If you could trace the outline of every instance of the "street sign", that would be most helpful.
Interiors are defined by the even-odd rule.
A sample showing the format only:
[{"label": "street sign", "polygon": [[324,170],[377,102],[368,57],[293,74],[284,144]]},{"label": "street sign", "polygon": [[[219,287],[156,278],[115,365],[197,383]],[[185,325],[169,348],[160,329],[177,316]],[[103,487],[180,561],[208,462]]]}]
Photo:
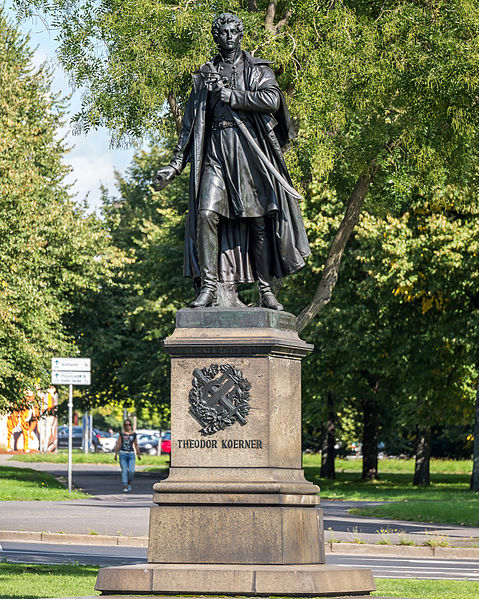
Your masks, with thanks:
[{"label": "street sign", "polygon": [[90,358],[52,358],[52,371],[68,371],[83,372],[87,372],[91,371],[91,362]]},{"label": "street sign", "polygon": [[91,385],[91,376],[90,372],[62,371],[52,371],[52,376],[51,380],[52,384],[57,385]]},{"label": "street sign", "polygon": [[68,490],[71,494],[72,486],[72,447],[73,393],[73,385],[80,386],[91,385],[91,362],[90,358],[52,358],[52,365],[51,382],[55,385],[69,385],[68,416],[68,426],[69,430],[68,443]]}]

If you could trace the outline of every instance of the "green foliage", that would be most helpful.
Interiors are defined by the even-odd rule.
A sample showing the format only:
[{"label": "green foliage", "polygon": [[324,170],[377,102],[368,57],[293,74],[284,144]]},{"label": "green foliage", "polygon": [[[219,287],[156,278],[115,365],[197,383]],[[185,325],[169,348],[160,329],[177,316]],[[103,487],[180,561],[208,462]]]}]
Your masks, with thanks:
[{"label": "green foliage", "polygon": [[138,152],[125,177],[117,177],[117,196],[110,196],[105,189],[103,200],[103,215],[117,259],[100,288],[84,299],[85,324],[89,332],[85,337],[86,349],[92,356],[95,372],[94,383],[88,392],[87,400],[90,404],[123,403],[136,407],[139,420],[157,421],[158,425],[165,426],[169,417],[169,358],[162,350],[162,340],[173,332],[175,311],[184,306],[192,295],[190,283],[182,276],[184,217],[187,205],[187,177],[180,178],[161,193],[155,192],[151,186],[155,171],[165,159],[166,151],[153,146],[149,152]]},{"label": "green foliage", "polygon": [[62,565],[28,564],[18,564],[4,562],[0,564],[0,578],[1,582],[0,599],[33,599],[45,597],[93,596],[95,583],[99,568],[100,567],[74,564]]},{"label": "green foliage", "polygon": [[[470,475],[472,468],[472,460],[466,460],[436,459],[431,458],[431,472],[433,475],[440,474],[460,474],[465,475],[464,480]],[[404,474],[413,474],[414,470],[414,460],[410,459],[395,459],[381,458],[381,470],[389,473]],[[356,473],[361,473],[362,467],[360,459],[344,459],[338,458],[336,461],[336,467],[338,472]],[[303,454],[303,466],[307,467],[318,468],[321,464],[321,456],[318,454]]]},{"label": "green foliage", "polygon": [[471,494],[469,490],[469,476],[464,474],[436,474],[431,477],[431,486],[418,488],[411,485],[411,475],[407,473],[392,473],[387,471],[387,465],[379,464],[381,474],[379,480],[371,481],[361,481],[361,472],[350,472],[346,469],[338,473],[336,480],[328,480],[319,478],[319,468],[305,467],[306,478],[319,485],[321,489],[321,498],[328,499],[363,501],[422,501],[427,500],[441,502],[449,502],[453,505],[471,499]]},{"label": "green foliage", "polygon": [[190,74],[216,51],[209,31],[214,15],[224,10],[237,13],[245,22],[244,48],[272,60],[282,88],[286,91],[293,116],[300,121],[299,133],[289,163],[297,180],[309,184],[314,169],[320,178],[333,177],[336,185],[349,195],[351,185],[373,160],[382,167],[382,174],[372,190],[375,203],[398,205],[408,201],[412,189],[426,191],[452,181],[464,185],[477,180],[478,113],[476,91],[479,80],[479,9],[475,0],[400,1],[396,0],[357,2],[279,1],[276,8],[276,24],[287,12],[287,19],[278,30],[265,27],[267,0],[257,2],[258,10],[249,10],[247,1],[130,0],[126,2],[107,0],[15,0],[21,16],[43,9],[58,31],[60,61],[76,85],[85,87],[83,110],[75,118],[82,129],[103,125],[109,127],[116,142],[172,131],[171,114],[165,110],[165,100],[173,95],[182,109],[190,89]]},{"label": "green foliage", "polygon": [[[99,568],[95,566],[71,565],[51,565],[0,563],[0,577],[2,584],[0,599],[32,599],[50,596],[92,596],[94,586]],[[441,580],[391,579],[375,578],[377,589],[371,596],[412,597],[430,599],[475,599],[477,595],[478,582],[463,580],[459,581]],[[28,587],[28,597],[24,594]]]},{"label": "green foliage", "polygon": [[[16,462],[31,463],[58,463],[64,464],[68,463],[68,450],[60,450],[55,453],[41,453],[17,454],[11,459]],[[74,464],[81,464],[85,463],[92,464],[115,464],[113,453],[98,453],[98,452],[86,454],[81,451],[73,450],[72,455],[72,460]],[[158,470],[166,469],[169,459],[169,455],[165,454],[161,455],[153,455],[143,454],[140,465],[142,471],[144,466],[153,466]]]},{"label": "green foliage", "polygon": [[464,580],[459,581],[445,580],[392,579],[387,579],[375,578],[377,589],[371,596],[406,597],[414,597],[418,599],[458,599],[475,599],[479,589],[479,585],[476,581]]},{"label": "green foliage", "polygon": [[70,494],[60,482],[48,474],[27,468],[20,468],[16,467],[2,466],[0,469],[0,501],[26,501],[30,500],[53,501],[84,498],[88,496],[79,491],[73,491]]},{"label": "green foliage", "polygon": [[[321,423],[325,421],[325,399],[328,391],[332,392],[339,424],[337,437],[347,444],[361,439],[360,401],[373,398],[378,405],[382,439],[386,441],[399,433],[410,440],[414,438],[416,426],[426,420],[431,426],[471,423],[477,373],[479,301],[477,278],[479,254],[477,234],[477,201],[453,187],[438,190],[427,202],[416,195],[411,196],[409,209],[386,215],[376,214],[370,206],[363,214],[343,258],[342,269],[331,303],[323,310],[321,317],[305,330],[305,338],[317,348],[304,362],[303,377],[304,401],[303,416],[304,430],[308,447],[319,448],[322,434]],[[329,244],[341,217],[341,208],[334,190],[327,186],[313,183],[304,208],[306,224],[313,251],[310,267],[285,281],[281,297],[287,309],[294,313],[300,309],[322,267]]]},{"label": "green foliage", "polygon": [[469,497],[462,497],[459,502],[452,500],[437,500],[433,501],[421,500],[416,501],[412,500],[408,500],[404,502],[393,502],[378,506],[369,506],[361,508],[355,510],[354,513],[363,516],[422,522],[463,525],[475,527],[479,525],[479,497],[472,499]]},{"label": "green foliage", "polygon": [[0,412],[22,404],[27,389],[49,386],[49,360],[55,355],[76,355],[75,337],[82,332],[69,330],[73,305],[87,289],[95,286],[101,262],[92,260],[104,242],[99,220],[86,214],[85,208],[74,203],[63,180],[69,169],[61,161],[67,150],[57,134],[64,117],[64,103],[50,92],[50,76],[43,66],[36,70],[31,65],[32,52],[28,48],[28,40],[23,40],[0,12],[0,197]]},{"label": "green foliage", "polygon": [[[184,106],[190,87],[190,74],[215,53],[210,27],[213,16],[224,10],[235,12],[245,21],[244,48],[271,60],[299,130],[287,158],[294,181],[305,192],[304,211],[313,254],[307,269],[286,281],[283,294],[287,308],[297,314],[308,301],[320,275],[329,244],[341,220],[344,205],[360,175],[380,167],[370,189],[366,213],[346,260],[334,301],[306,334],[318,350],[305,361],[305,428],[317,448],[320,436],[321,400],[329,390],[338,398],[344,436],[357,440],[357,400],[374,398],[392,428],[398,419],[411,429],[426,414],[439,422],[468,417],[475,366],[472,360],[476,312],[475,278],[476,264],[473,205],[478,179],[479,116],[477,94],[479,79],[479,9],[475,0],[278,1],[273,28],[265,24],[267,0],[259,0],[255,11],[247,1],[135,0],[15,0],[22,16],[42,9],[58,30],[59,59],[75,84],[84,88],[84,104],[75,121],[81,130],[105,124],[118,144],[146,136],[168,138],[173,130],[172,108]],[[99,375],[93,392],[100,399],[131,400],[138,405],[167,401],[167,358],[160,353],[160,339],[169,333],[175,308],[186,303],[187,287],[180,280],[180,222],[186,196],[185,175],[164,195],[155,195],[147,188],[157,164],[169,158],[158,153],[137,163],[127,181],[119,181],[121,200],[106,200],[105,215],[119,259],[111,279],[86,303],[95,316],[90,326],[97,334],[94,351]]]}]

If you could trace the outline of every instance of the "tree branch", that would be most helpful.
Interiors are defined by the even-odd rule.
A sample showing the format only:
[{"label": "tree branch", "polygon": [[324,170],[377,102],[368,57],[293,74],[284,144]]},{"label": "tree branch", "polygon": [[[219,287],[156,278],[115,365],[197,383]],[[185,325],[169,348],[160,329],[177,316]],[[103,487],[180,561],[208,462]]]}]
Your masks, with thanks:
[{"label": "tree branch", "polygon": [[265,28],[272,33],[276,33],[274,22],[276,11],[277,0],[271,0],[268,5],[265,18]]},{"label": "tree branch", "polygon": [[174,95],[170,90],[167,95],[167,100],[175,122],[177,133],[178,134],[180,133],[182,125],[182,115]]},{"label": "tree branch", "polygon": [[344,250],[353,230],[357,223],[363,203],[372,181],[379,169],[374,160],[370,164],[368,169],[361,174],[350,197],[345,214],[328,252],[322,275],[313,299],[309,305],[301,312],[296,321],[296,329],[300,333],[331,299],[333,289],[337,281],[339,268]]},{"label": "tree branch", "polygon": [[257,0],[248,0],[248,11],[251,12],[257,12],[258,10]]},{"label": "tree branch", "polygon": [[289,9],[287,9],[284,14],[283,18],[277,23],[275,29],[276,33],[279,33],[282,27],[287,24],[293,12]]}]

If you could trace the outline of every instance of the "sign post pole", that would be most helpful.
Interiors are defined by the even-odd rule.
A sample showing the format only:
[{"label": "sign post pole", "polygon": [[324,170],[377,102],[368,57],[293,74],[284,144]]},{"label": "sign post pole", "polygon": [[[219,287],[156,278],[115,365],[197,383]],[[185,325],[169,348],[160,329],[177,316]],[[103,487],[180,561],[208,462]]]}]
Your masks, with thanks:
[{"label": "sign post pole", "polygon": [[52,376],[51,381],[53,385],[69,385],[68,420],[69,435],[68,436],[68,492],[71,493],[72,487],[72,456],[73,412],[73,385],[90,385],[91,372],[91,362],[89,358],[52,358]]},{"label": "sign post pole", "polygon": [[69,423],[68,454],[68,492],[71,493],[72,489],[72,430],[73,408],[73,386],[71,383],[69,386],[68,419]]}]

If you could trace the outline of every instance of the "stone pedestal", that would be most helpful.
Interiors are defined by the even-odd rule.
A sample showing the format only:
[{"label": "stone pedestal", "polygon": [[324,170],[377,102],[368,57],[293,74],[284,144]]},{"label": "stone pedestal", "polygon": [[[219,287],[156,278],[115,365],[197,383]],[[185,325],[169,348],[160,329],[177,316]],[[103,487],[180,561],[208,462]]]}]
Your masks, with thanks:
[{"label": "stone pedestal", "polygon": [[107,568],[100,570],[96,588],[104,593],[199,594],[324,596],[364,595],[375,589],[371,572],[363,569],[340,568],[325,565],[322,517],[317,487],[305,480],[301,462],[301,359],[313,348],[298,338],[293,315],[259,308],[231,309],[203,309],[178,311],[176,332],[164,342],[164,348],[171,356],[171,386],[172,442],[170,475],[167,479],[154,485],[154,505],[151,509],[147,565]]}]

